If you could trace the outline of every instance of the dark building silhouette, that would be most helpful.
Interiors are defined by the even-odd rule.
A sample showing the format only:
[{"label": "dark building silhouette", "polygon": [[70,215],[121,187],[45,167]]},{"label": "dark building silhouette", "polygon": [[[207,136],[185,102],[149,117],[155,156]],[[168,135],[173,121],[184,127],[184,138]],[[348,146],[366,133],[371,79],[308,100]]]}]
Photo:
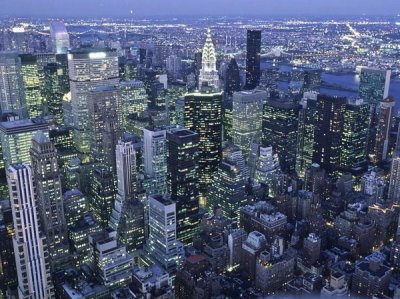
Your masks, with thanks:
[{"label": "dark building silhouette", "polygon": [[228,96],[232,96],[233,92],[240,91],[240,75],[239,68],[235,59],[236,58],[231,58],[226,71],[225,80],[225,95]]},{"label": "dark building silhouette", "polygon": [[259,85],[260,79],[260,63],[261,41],[261,30],[247,30],[247,43],[246,66],[246,89],[253,89]]}]

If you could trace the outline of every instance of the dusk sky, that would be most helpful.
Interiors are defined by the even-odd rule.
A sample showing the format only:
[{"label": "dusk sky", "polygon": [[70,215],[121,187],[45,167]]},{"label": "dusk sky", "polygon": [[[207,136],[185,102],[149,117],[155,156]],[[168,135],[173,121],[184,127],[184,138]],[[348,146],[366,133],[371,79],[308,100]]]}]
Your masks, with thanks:
[{"label": "dusk sky", "polygon": [[200,16],[211,15],[228,15],[232,16],[245,15],[255,15],[259,16],[278,15],[360,15],[364,14],[373,15],[393,15],[400,14],[400,0],[139,0],[16,0],[0,0],[0,15],[17,16],[63,16],[67,17],[80,16],[119,16],[124,17],[129,16],[131,9],[135,17],[168,16],[183,16],[196,15]]}]

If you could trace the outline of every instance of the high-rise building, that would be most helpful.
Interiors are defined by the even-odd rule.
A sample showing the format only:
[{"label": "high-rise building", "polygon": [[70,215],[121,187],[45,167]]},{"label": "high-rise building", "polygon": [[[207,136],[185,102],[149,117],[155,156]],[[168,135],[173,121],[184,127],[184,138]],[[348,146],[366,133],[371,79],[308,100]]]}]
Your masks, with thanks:
[{"label": "high-rise building", "polygon": [[67,53],[69,48],[70,48],[70,42],[69,35],[65,26],[65,24],[60,21],[52,21],[50,25],[50,33],[53,52],[57,54],[65,54]]},{"label": "high-rise building", "polygon": [[20,120],[0,122],[0,134],[3,157],[6,169],[10,165],[16,163],[30,163],[29,151],[31,147],[31,142],[37,131],[43,131],[45,135],[48,135],[48,124],[42,119],[24,119]]},{"label": "high-rise building", "polygon": [[298,117],[300,109],[300,106],[288,100],[271,98],[266,103],[264,106],[263,123],[263,131],[262,142],[264,147],[272,147],[274,152],[277,153],[282,171],[290,173],[295,171],[296,160],[298,121]]},{"label": "high-rise building", "polygon": [[168,172],[169,190],[170,198],[176,203],[177,225],[177,238],[182,242],[188,244],[192,242],[192,239],[197,230],[200,221],[199,208],[199,196],[198,157],[199,134],[183,128],[176,128],[167,131],[168,156],[167,160],[168,164]]},{"label": "high-rise building", "polygon": [[1,113],[7,113],[11,112],[17,114],[21,118],[25,118],[28,116],[24,91],[24,85],[21,68],[21,59],[17,53],[7,52],[0,52],[0,103]]},{"label": "high-rise building", "polygon": [[148,202],[149,222],[149,237],[146,244],[146,250],[148,253],[150,258],[161,265],[166,271],[170,271],[176,268],[178,262],[177,234],[176,231],[176,207],[175,203],[159,195],[149,196]]},{"label": "high-rise building", "polygon": [[128,126],[129,118],[133,116],[141,117],[143,113],[147,110],[148,102],[148,96],[146,92],[144,84],[142,81],[133,80],[131,81],[124,81],[120,83],[119,88],[120,92],[119,96],[118,115],[120,123],[125,130]]},{"label": "high-rise building", "polygon": [[255,164],[254,171],[253,180],[257,183],[264,186],[271,188],[273,180],[274,175],[280,172],[279,159],[277,155],[273,153],[273,147],[259,147]]},{"label": "high-rise building", "polygon": [[131,256],[126,251],[126,247],[117,241],[117,234],[114,230],[108,229],[107,230],[89,235],[89,242],[91,250],[91,264],[97,276],[106,287],[115,288],[129,284],[132,277],[132,271],[133,261]]},{"label": "high-rise building", "polygon": [[62,104],[65,89],[63,80],[65,76],[59,73],[63,71],[59,64],[55,63],[50,63],[44,67],[43,73],[44,71],[43,93],[46,100],[46,104],[48,113],[52,115],[54,122],[58,124],[64,124],[63,109]]},{"label": "high-rise building", "polygon": [[298,131],[297,147],[296,168],[296,172],[300,177],[304,177],[307,169],[311,166],[313,157],[314,143],[314,135],[316,116],[316,106],[318,93],[314,92],[305,92],[302,99],[300,103],[302,107],[299,112]]},{"label": "high-rise building", "polygon": [[200,185],[201,205],[205,204],[206,191],[211,183],[213,174],[216,170],[221,160],[222,148],[222,116],[221,112],[222,100],[222,92],[217,92],[210,90],[202,90],[204,91],[191,93],[185,96],[185,127],[199,134],[200,139],[199,146],[199,156],[198,160],[199,166],[199,179]]},{"label": "high-rise building", "polygon": [[201,62],[202,60],[201,69],[199,75],[199,82],[198,86],[200,90],[204,86],[212,87],[218,89],[220,85],[218,72],[216,68],[216,54],[211,35],[210,28],[207,32],[207,37],[204,46],[202,50],[202,57]]},{"label": "high-rise building", "polygon": [[370,106],[361,99],[357,100],[319,95],[317,101],[317,116],[315,128],[313,162],[317,163],[330,174],[336,175],[342,171],[349,171],[353,168],[363,166],[365,163],[367,155],[366,149],[367,147],[370,110]]},{"label": "high-rise building", "polygon": [[260,69],[261,49],[261,30],[247,30],[247,41],[246,64],[246,84],[245,89],[253,89],[259,86],[261,73]]},{"label": "high-rise building", "polygon": [[114,86],[98,86],[89,92],[87,105],[89,118],[88,121],[88,125],[90,133],[90,151],[92,156],[95,161],[98,161],[106,165],[109,161],[105,161],[106,153],[110,151],[114,151],[114,147],[110,148],[105,148],[104,146],[106,127],[106,123],[111,123],[118,124],[117,113],[118,89]]},{"label": "high-rise building", "polygon": [[359,167],[366,163],[367,153],[366,149],[368,140],[368,131],[370,118],[370,105],[366,103],[361,99],[357,100],[349,99],[345,106],[345,110],[343,114],[343,130],[341,135],[340,152],[340,169],[344,171],[352,170],[352,168]]},{"label": "high-rise building", "polygon": [[44,101],[42,94],[42,88],[39,73],[37,59],[36,55],[30,54],[20,54],[21,62],[21,71],[23,82],[25,98],[28,114],[30,118],[34,118],[43,115],[45,111],[43,107]]},{"label": "high-rise building", "polygon": [[317,163],[329,173],[331,173],[338,169],[340,164],[340,160],[341,140],[343,128],[343,117],[345,110],[347,99],[342,97],[334,97],[323,95],[318,95],[317,102],[317,117],[315,126],[313,162]]},{"label": "high-rise building", "polygon": [[209,190],[209,194],[207,202],[208,210],[210,211],[214,211],[215,207],[220,207],[223,214],[229,222],[235,221],[239,222],[240,210],[246,203],[245,185],[246,183],[245,177],[240,168],[237,164],[231,161],[223,161],[219,166],[213,178],[212,184]]},{"label": "high-rise building", "polygon": [[371,104],[377,105],[383,100],[389,96],[389,92],[391,71],[389,70],[384,70],[368,68],[362,68],[360,75],[359,96],[366,101]]},{"label": "high-rise building", "polygon": [[12,208],[14,223],[15,234],[13,238],[14,254],[16,262],[18,281],[18,298],[32,298],[45,299],[54,298],[54,289],[50,274],[50,267],[47,257],[47,250],[45,242],[45,236],[41,233],[38,211],[38,203],[31,166],[24,164],[14,164],[7,169],[7,179],[10,192],[10,199],[12,203]]},{"label": "high-rise building", "polygon": [[103,166],[98,166],[100,167],[95,168],[90,178],[90,186],[91,198],[89,206],[99,223],[104,227],[108,225],[114,204],[115,196],[115,186],[113,173],[107,168]]},{"label": "high-rise building", "polygon": [[241,149],[245,157],[249,155],[251,143],[260,143],[262,132],[262,127],[263,105],[268,96],[267,91],[257,90],[253,90],[251,91],[247,91],[237,92],[233,94],[232,126],[232,135],[233,143]]},{"label": "high-rise building", "polygon": [[135,147],[133,141],[128,138],[123,138],[118,143],[116,147],[117,175],[117,193],[110,221],[110,225],[118,234],[118,238],[126,247],[127,252],[132,255],[134,255],[136,250],[142,249],[144,242],[144,205],[138,199],[136,194],[137,190],[137,183],[136,156]]},{"label": "high-rise building", "polygon": [[148,127],[143,130],[144,136],[143,158],[144,164],[144,172],[146,179],[146,190],[148,195],[166,195],[168,192],[167,175],[167,151],[166,130]]},{"label": "high-rise building", "polygon": [[68,65],[70,82],[71,96],[71,104],[73,123],[75,131],[74,134],[74,140],[76,148],[81,152],[88,153],[90,149],[90,134],[89,121],[88,102],[89,92],[100,86],[115,86],[119,83],[118,59],[116,50],[93,48],[82,48],[69,51],[68,58]]},{"label": "high-rise building", "polygon": [[64,212],[63,198],[61,186],[61,174],[58,167],[57,154],[56,149],[49,139],[42,131],[38,131],[32,140],[32,147],[30,151],[32,166],[32,173],[35,179],[34,181],[36,190],[38,211],[41,222],[41,228],[46,237],[46,241],[49,254],[52,271],[58,270],[68,262],[68,256],[67,227]]},{"label": "high-rise building", "polygon": [[387,159],[388,152],[389,148],[389,142],[391,134],[392,122],[394,111],[395,102],[392,97],[388,97],[380,102],[379,106],[378,119],[375,141],[374,148],[372,155],[372,160],[376,163],[382,162]]},{"label": "high-rise building", "polygon": [[225,77],[224,87],[225,95],[228,96],[232,96],[234,92],[236,92],[240,91],[241,87],[240,71],[235,58],[231,58],[226,70]]},{"label": "high-rise building", "polygon": [[396,143],[396,146],[394,150],[391,164],[391,168],[389,185],[388,194],[388,200],[392,202],[399,203],[400,201],[400,126],[399,124]]}]

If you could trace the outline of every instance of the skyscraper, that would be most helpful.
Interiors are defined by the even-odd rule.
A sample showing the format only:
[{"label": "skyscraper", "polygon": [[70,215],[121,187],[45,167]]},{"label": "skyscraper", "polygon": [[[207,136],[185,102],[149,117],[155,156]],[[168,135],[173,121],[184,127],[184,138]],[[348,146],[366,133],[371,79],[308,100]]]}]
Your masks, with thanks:
[{"label": "skyscraper", "polygon": [[54,289],[50,274],[50,266],[47,259],[47,250],[43,234],[40,229],[40,222],[38,212],[38,202],[34,182],[32,170],[30,166],[25,164],[17,164],[10,166],[7,170],[7,179],[10,192],[10,199],[12,203],[12,208],[14,223],[15,234],[13,238],[14,254],[16,261],[18,280],[18,298],[32,298],[45,299],[54,298]]},{"label": "skyscraper", "polygon": [[30,118],[34,118],[40,116],[45,112],[43,108],[44,100],[42,96],[42,91],[41,84],[36,56],[32,54],[24,54],[20,55],[21,61],[21,71],[23,82],[25,98],[28,114]]},{"label": "skyscraper", "polygon": [[318,95],[317,102],[317,117],[315,126],[313,162],[317,163],[329,173],[331,173],[339,168],[340,160],[340,151],[343,121],[347,99],[342,97],[333,97],[325,95]]},{"label": "skyscraper", "polygon": [[172,200],[176,203],[177,223],[177,238],[182,242],[188,244],[192,242],[192,239],[198,227],[200,219],[199,210],[199,196],[198,157],[199,135],[189,130],[181,128],[176,128],[167,131],[168,156],[167,160],[168,166],[169,193]]},{"label": "skyscraper", "polygon": [[228,96],[232,96],[234,92],[236,92],[240,91],[241,85],[239,68],[237,64],[236,59],[232,57],[230,60],[226,70],[224,86],[225,95]]},{"label": "skyscraper", "polygon": [[113,173],[107,168],[103,166],[98,166],[100,167],[95,168],[90,178],[90,188],[91,198],[89,206],[99,223],[104,227],[108,225],[113,207],[114,207],[115,193],[115,185]]},{"label": "skyscraper", "polygon": [[117,193],[113,211],[111,215],[110,226],[117,231],[119,240],[126,245],[126,248],[129,254],[134,254],[135,250],[141,249],[144,243],[144,206],[138,199],[136,194],[137,190],[136,159],[136,154],[133,141],[125,137],[119,141],[116,147],[117,175],[118,182],[117,187]]},{"label": "skyscraper", "polygon": [[209,194],[207,202],[208,210],[212,212],[215,207],[219,207],[228,221],[239,221],[240,212],[240,208],[246,204],[245,186],[246,182],[244,175],[238,165],[232,161],[225,160],[221,162],[213,178],[211,186],[209,190]]},{"label": "skyscraper", "polygon": [[7,52],[0,52],[0,103],[1,113],[5,113],[12,112],[16,114],[21,118],[27,118],[27,110],[23,83],[24,85],[21,69],[21,59],[17,53]]},{"label": "skyscraper", "polygon": [[212,41],[211,32],[208,28],[206,41],[202,50],[202,65],[199,76],[199,88],[205,85],[206,86],[213,87],[217,89],[220,87],[218,72],[216,68],[216,55],[214,46]]},{"label": "skyscraper", "polygon": [[274,153],[277,153],[282,171],[289,173],[295,171],[296,160],[297,142],[298,118],[300,107],[299,105],[287,99],[282,99],[270,98],[264,106],[263,121],[263,138],[262,142],[264,147],[272,147]]},{"label": "skyscraper", "polygon": [[117,51],[109,49],[87,48],[81,48],[76,50],[71,50],[68,55],[68,63],[70,83],[71,93],[71,104],[74,130],[75,128],[74,139],[75,145],[80,152],[88,153],[90,148],[90,134],[89,125],[88,102],[89,92],[93,90],[98,86],[117,86],[119,79]]},{"label": "skyscraper", "polygon": [[70,48],[70,42],[69,35],[65,26],[65,24],[59,21],[52,21],[50,25],[50,34],[53,52],[57,54],[65,54],[67,53],[69,48]]},{"label": "skyscraper", "polygon": [[24,119],[20,120],[0,122],[0,134],[3,157],[6,169],[10,164],[19,163],[30,163],[30,158],[29,153],[31,146],[31,142],[37,131],[43,131],[45,135],[48,135],[48,124],[42,119]]},{"label": "skyscraper", "polygon": [[341,172],[346,171],[350,171],[355,167],[363,166],[366,161],[367,154],[366,149],[367,148],[370,106],[361,99],[349,99],[319,95],[317,101],[317,115],[314,139],[314,149],[313,162],[317,163],[330,174],[337,175]]},{"label": "skyscraper", "polygon": [[167,176],[167,153],[166,134],[166,130],[148,127],[143,130],[144,136],[144,160],[144,172],[146,179],[146,190],[149,195],[165,195],[168,193]]},{"label": "skyscraper", "polygon": [[246,64],[246,83],[245,88],[249,90],[255,88],[259,85],[261,73],[260,70],[261,46],[261,30],[247,30],[247,41]]},{"label": "skyscraper", "polygon": [[377,105],[384,99],[388,97],[389,93],[391,70],[384,70],[368,68],[362,68],[360,75],[359,96],[366,101],[371,104]]},{"label": "skyscraper", "polygon": [[259,143],[262,135],[262,127],[263,105],[268,96],[267,91],[255,90],[247,91],[237,92],[233,94],[233,110],[232,114],[233,122],[232,131],[233,143],[241,149],[245,157],[247,157],[250,151],[250,143]]},{"label": "skyscraper", "polygon": [[90,135],[90,151],[94,160],[98,161],[106,165],[109,161],[105,161],[106,152],[110,151],[114,151],[114,147],[110,148],[104,148],[103,144],[105,136],[106,126],[107,121],[118,124],[117,115],[118,89],[114,86],[98,86],[89,92],[87,106],[89,119],[88,119]]},{"label": "skyscraper", "polygon": [[199,146],[199,156],[198,160],[199,166],[199,179],[200,185],[201,205],[205,204],[207,189],[211,183],[213,174],[216,170],[221,160],[222,148],[222,115],[221,111],[222,107],[222,92],[216,92],[212,90],[203,90],[200,92],[196,92],[185,95],[185,111],[184,122],[186,128],[199,134],[200,139]]},{"label": "skyscraper", "polygon": [[379,107],[377,128],[374,149],[372,154],[372,158],[375,163],[378,163],[387,159],[390,135],[391,135],[392,119],[394,112],[395,101],[392,97],[388,97],[380,102]]},{"label": "skyscraper", "polygon": [[388,195],[388,200],[392,202],[399,203],[400,201],[400,126],[399,124],[397,135],[396,146],[394,150],[392,159],[390,177]]},{"label": "skyscraper", "polygon": [[176,204],[170,200],[168,200],[159,195],[155,195],[153,196],[149,196],[148,206],[149,216],[149,237],[146,244],[146,249],[150,258],[161,265],[166,271],[170,271],[176,268],[178,261],[177,239],[176,226]]},{"label": "skyscraper", "polygon": [[30,153],[32,164],[32,172],[35,179],[34,183],[36,188],[37,200],[37,204],[40,220],[41,218],[42,229],[46,237],[47,248],[48,248],[52,270],[59,270],[68,260],[68,256],[67,227],[64,213],[63,198],[61,186],[61,174],[58,167],[57,154],[56,149],[49,139],[42,131],[38,131],[32,140],[32,146]]},{"label": "skyscraper", "polygon": [[48,113],[52,115],[54,122],[58,124],[64,124],[63,110],[62,103],[64,94],[63,79],[64,76],[59,74],[62,72],[62,68],[56,63],[50,63],[44,67],[43,74],[44,72],[43,93],[46,101]]},{"label": "skyscraper", "polygon": [[299,112],[298,135],[297,148],[296,167],[296,171],[299,176],[304,178],[306,170],[311,166],[313,157],[314,145],[314,134],[316,118],[316,106],[318,93],[314,92],[305,92],[301,101],[300,104],[302,107]]}]

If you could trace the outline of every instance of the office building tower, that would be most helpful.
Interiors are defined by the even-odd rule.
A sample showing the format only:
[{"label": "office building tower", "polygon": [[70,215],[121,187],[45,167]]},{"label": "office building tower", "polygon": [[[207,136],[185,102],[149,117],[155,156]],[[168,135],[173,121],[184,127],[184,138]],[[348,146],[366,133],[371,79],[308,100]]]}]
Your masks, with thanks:
[{"label": "office building tower", "polygon": [[368,139],[368,134],[370,111],[370,106],[361,99],[357,100],[349,99],[345,106],[345,110],[343,114],[343,130],[341,135],[340,152],[340,169],[344,171],[348,171],[354,168],[360,167],[366,164],[367,153],[366,150]]},{"label": "office building tower", "polygon": [[244,175],[239,167],[240,166],[233,162],[225,160],[221,162],[213,178],[208,197],[207,204],[208,210],[212,212],[216,207],[220,207],[223,214],[229,222],[235,221],[239,222],[239,218],[240,208],[246,204],[245,186],[246,182]]},{"label": "office building tower", "polygon": [[380,102],[379,106],[378,119],[376,134],[374,145],[374,149],[372,155],[372,159],[374,163],[378,163],[383,161],[387,159],[389,147],[390,135],[391,137],[392,120],[394,112],[395,101],[392,97],[388,97]]},{"label": "office building tower", "polygon": [[201,205],[205,204],[207,189],[211,183],[213,174],[216,170],[221,160],[222,148],[222,117],[221,113],[222,99],[222,92],[216,92],[209,90],[204,90],[201,92],[188,93],[185,97],[185,127],[199,134],[200,139],[199,146],[199,156],[198,160],[199,166],[199,179],[200,185]]},{"label": "office building tower", "polygon": [[67,53],[69,48],[70,48],[70,42],[69,35],[65,26],[65,24],[60,21],[52,21],[50,25],[50,34],[53,53],[60,54],[65,54]]},{"label": "office building tower", "polygon": [[263,130],[262,143],[264,147],[272,147],[274,152],[278,155],[280,165],[283,172],[287,173],[291,173],[295,171],[296,160],[298,121],[298,115],[300,110],[300,106],[288,100],[271,98],[264,104],[263,123]]},{"label": "office building tower", "polygon": [[117,234],[114,230],[108,229],[107,230],[89,235],[89,242],[91,250],[91,266],[102,284],[112,289],[129,284],[132,278],[132,274],[131,270],[133,266],[133,259],[126,251],[126,247],[117,241]]},{"label": "office building tower", "polygon": [[177,229],[177,239],[186,244],[191,243],[194,235],[197,231],[200,220],[199,209],[199,196],[198,157],[199,134],[183,128],[175,128],[167,131],[167,138],[168,156],[167,160],[168,166],[168,170],[169,192],[171,200],[176,203]]},{"label": "office building tower", "polygon": [[68,65],[70,82],[71,96],[71,109],[73,125],[75,130],[74,135],[74,140],[76,148],[81,152],[88,153],[90,149],[90,134],[89,121],[88,102],[89,92],[100,86],[115,86],[119,83],[118,62],[117,51],[109,49],[83,48],[77,49],[69,51],[68,58]]},{"label": "office building tower", "polygon": [[303,245],[303,250],[304,262],[309,265],[312,265],[319,259],[321,251],[321,240],[316,234],[312,233],[310,233],[307,238],[304,238]]},{"label": "office building tower", "polygon": [[232,112],[233,114],[233,102],[232,97],[228,97],[223,100],[222,105],[222,120],[223,138],[223,142],[226,143],[232,141],[232,135],[233,117]]},{"label": "office building tower", "polygon": [[7,52],[0,52],[0,103],[1,113],[14,113],[21,118],[25,118],[28,116],[24,91],[24,83],[22,75],[21,64],[21,59],[17,53]]},{"label": "office building tower", "polygon": [[16,163],[30,163],[29,151],[31,147],[32,139],[39,130],[44,132],[45,135],[48,136],[48,124],[42,119],[25,119],[19,120],[0,122],[0,132],[1,144],[4,162],[6,168],[10,165]]},{"label": "office building tower", "polygon": [[136,192],[137,192],[137,180],[136,155],[134,141],[126,136],[119,141],[116,147],[117,175],[117,193],[110,221],[110,227],[117,231],[118,238],[126,247],[127,252],[132,255],[138,250],[142,248],[144,243],[144,204],[138,200]]},{"label": "office building tower", "polygon": [[390,70],[383,70],[368,68],[362,68],[360,75],[359,96],[366,101],[371,104],[377,105],[383,100],[389,96],[389,92],[391,72]]},{"label": "office building tower", "polygon": [[211,35],[210,28],[207,32],[207,37],[204,46],[202,50],[201,69],[199,75],[199,82],[198,86],[200,90],[204,86],[209,86],[219,90],[220,84],[219,79],[218,72],[216,68],[216,54],[214,46]]},{"label": "office building tower", "polygon": [[146,243],[146,250],[151,258],[155,263],[159,263],[167,272],[174,270],[179,262],[178,257],[176,226],[176,207],[175,203],[159,195],[151,196],[150,194],[148,202],[149,224],[149,237]]},{"label": "office building tower", "polygon": [[13,238],[14,254],[16,260],[16,264],[18,280],[18,298],[34,298],[43,299],[54,298],[54,289],[50,274],[50,267],[47,257],[47,250],[44,236],[41,231],[38,210],[38,202],[34,182],[33,172],[30,166],[26,164],[14,164],[7,169],[7,179],[10,192],[10,199],[12,203],[12,208],[14,223],[15,234]]},{"label": "office building tower", "polygon": [[345,110],[347,99],[339,97],[334,97],[323,95],[318,95],[317,102],[317,117],[315,127],[314,139],[315,141],[314,145],[313,162],[317,163],[330,174],[339,168],[340,162],[341,140],[343,128],[343,117]]},{"label": "office building tower", "polygon": [[34,181],[36,190],[38,211],[41,222],[41,228],[46,237],[46,241],[49,254],[52,271],[58,270],[68,262],[68,255],[67,228],[64,212],[63,199],[61,187],[61,174],[58,167],[57,154],[56,149],[49,139],[42,131],[38,131],[32,140],[32,147],[30,152],[32,167],[32,173],[35,179]]},{"label": "office building tower", "polygon": [[46,100],[46,105],[47,111],[52,117],[54,123],[59,124],[64,124],[63,109],[63,99],[65,90],[63,79],[64,81],[64,75],[60,74],[63,70],[57,63],[50,63],[44,67],[43,71],[44,75],[43,90],[43,95]]},{"label": "office building tower", "polygon": [[94,169],[90,178],[90,188],[91,198],[89,206],[90,210],[93,212],[97,220],[101,226],[105,227],[108,225],[114,204],[115,196],[115,186],[114,177],[111,171],[107,168],[103,166],[99,166]]},{"label": "office building tower", "polygon": [[225,95],[228,96],[232,96],[234,92],[236,92],[240,91],[241,87],[240,71],[235,58],[231,58],[226,70],[225,77],[224,87]]},{"label": "office building tower", "polygon": [[69,190],[63,194],[64,212],[66,223],[69,229],[75,226],[78,222],[88,211],[87,206],[87,202],[86,198],[79,189],[73,189]]},{"label": "office building tower", "polygon": [[267,92],[259,90],[254,90],[248,91],[237,92],[233,94],[232,127],[232,135],[233,143],[239,147],[246,158],[249,155],[251,143],[259,143],[261,139],[262,131],[263,104],[268,96]]},{"label": "office building tower", "polygon": [[[107,152],[114,151],[115,147],[109,148],[105,148],[103,144],[105,140],[106,123],[109,123],[109,125],[118,124],[117,113],[118,89],[114,86],[98,86],[89,92],[87,105],[89,118],[88,120],[88,124],[90,135],[89,139],[90,141],[90,151],[93,159],[109,166],[111,161],[106,161]],[[112,130],[110,130],[112,134]]]},{"label": "office building tower", "polygon": [[90,245],[88,241],[88,236],[91,234],[102,231],[102,228],[99,223],[94,216],[90,213],[85,213],[73,226],[69,228],[69,238],[71,246],[71,250],[74,257],[75,265],[79,267],[89,263],[91,258],[90,252]]},{"label": "office building tower", "polygon": [[280,168],[278,155],[273,153],[273,147],[259,147],[258,150],[256,161],[254,169],[254,174],[253,178],[254,182],[267,187],[270,188],[272,187],[273,179],[274,175],[280,173],[281,169]]},{"label": "office building tower", "polygon": [[297,149],[296,166],[296,172],[300,177],[304,177],[307,169],[311,166],[313,157],[314,143],[314,135],[316,116],[316,106],[318,93],[314,92],[305,92],[301,101],[300,104],[302,107],[299,112],[298,129]]},{"label": "office building tower", "polygon": [[124,81],[120,83],[119,88],[120,92],[119,97],[118,116],[120,123],[125,130],[128,127],[129,119],[134,116],[141,117],[147,109],[148,103],[148,96],[145,89],[144,83],[142,81],[132,80],[130,81]]},{"label": "office building tower", "polygon": [[338,175],[340,172],[349,171],[356,167],[361,167],[365,165],[367,154],[366,150],[368,139],[369,118],[370,106],[361,99],[357,100],[319,95],[317,101],[317,115],[314,139],[314,152],[313,161],[318,164],[330,174]]},{"label": "office building tower", "polygon": [[168,78],[170,81],[174,81],[181,78],[182,76],[182,61],[180,57],[176,55],[171,55],[167,58],[166,62],[166,66],[168,77]]},{"label": "office building tower", "polygon": [[167,167],[167,151],[166,130],[148,127],[143,130],[144,138],[143,153],[144,171],[146,182],[146,191],[148,195],[166,195],[168,192],[168,187],[167,178],[168,174]]},{"label": "office building tower", "polygon": [[45,101],[42,95],[42,87],[39,75],[38,65],[36,56],[32,54],[20,54],[21,64],[21,71],[23,82],[24,90],[26,105],[28,113],[29,118],[33,118],[38,117],[44,114],[44,110],[43,105]]},{"label": "office building tower", "polygon": [[0,244],[2,244],[0,251],[0,295],[2,291],[3,295],[9,290],[13,290],[17,289],[18,282],[16,266],[13,247],[13,238],[15,231],[13,225],[13,217],[11,203],[9,199],[0,201]]},{"label": "office building tower", "polygon": [[259,85],[260,81],[261,72],[260,71],[261,45],[261,30],[247,30],[247,41],[246,64],[246,84],[245,88],[249,90],[255,88]]},{"label": "office building tower", "polygon": [[304,74],[304,82],[303,86],[302,93],[309,92],[320,92],[320,89],[322,81],[322,70],[318,69],[311,69],[307,68],[303,70]]},{"label": "office building tower", "polygon": [[399,124],[396,143],[396,146],[393,152],[393,155],[391,165],[390,177],[388,193],[388,200],[395,203],[399,203],[400,201],[400,126]]}]

